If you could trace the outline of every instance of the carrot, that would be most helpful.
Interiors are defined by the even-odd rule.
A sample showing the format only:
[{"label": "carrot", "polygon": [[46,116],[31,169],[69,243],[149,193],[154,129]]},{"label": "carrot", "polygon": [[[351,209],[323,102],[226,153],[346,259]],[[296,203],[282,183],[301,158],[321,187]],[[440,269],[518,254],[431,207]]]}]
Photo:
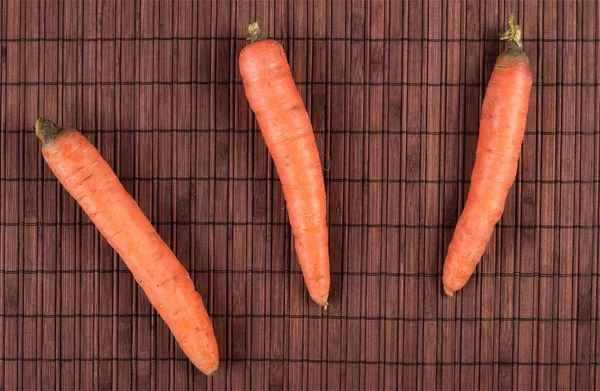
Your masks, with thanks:
[{"label": "carrot", "polygon": [[273,158],[283,189],[290,222],[295,239],[295,247],[306,285],[312,300],[327,309],[330,284],[330,271],[328,247],[328,234],[326,222],[326,197],[321,162],[311,123],[307,112],[292,76],[285,52],[278,42],[265,38],[255,22],[248,27],[248,40],[250,44],[241,51],[239,58],[239,67],[248,101],[255,114],[267,146]]},{"label": "carrot", "polygon": [[208,375],[216,371],[219,363],[218,349],[211,321],[189,275],[170,249],[160,237],[134,200],[127,192],[99,151],[79,131],[59,127],[48,119],[40,118],[35,125],[35,131],[42,145],[42,153],[47,163],[67,191],[73,196],[101,233],[121,257],[160,315],[167,324],[181,348],[199,370]]},{"label": "carrot", "polygon": [[510,28],[500,39],[509,41],[507,50],[498,57],[491,76],[483,102],[475,165],[473,169],[471,185],[466,203],[458,221],[446,258],[443,273],[444,292],[450,296],[466,284],[480,260],[492,235],[494,227],[502,215],[508,193],[516,178],[519,157],[524,136],[532,78],[529,60],[522,48],[520,27],[514,25],[514,15],[510,15]]}]

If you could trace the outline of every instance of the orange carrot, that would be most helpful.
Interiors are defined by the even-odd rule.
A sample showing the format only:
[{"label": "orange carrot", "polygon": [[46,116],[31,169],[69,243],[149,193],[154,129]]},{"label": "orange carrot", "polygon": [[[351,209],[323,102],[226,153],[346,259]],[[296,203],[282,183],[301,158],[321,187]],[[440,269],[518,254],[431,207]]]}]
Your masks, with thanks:
[{"label": "orange carrot", "polygon": [[251,43],[242,50],[239,59],[239,67],[248,101],[255,114],[267,146],[273,158],[283,189],[290,221],[295,238],[295,246],[299,261],[310,296],[318,304],[327,308],[330,284],[330,271],[328,247],[328,234],[326,222],[326,197],[321,162],[311,123],[307,112],[292,76],[285,52],[280,44],[264,37],[260,31],[257,22],[248,27],[248,41]]},{"label": "orange carrot", "polygon": [[476,159],[472,174],[472,181],[464,209],[459,219],[446,257],[443,274],[444,292],[450,296],[465,285],[477,266],[491,237],[495,225],[502,215],[509,190],[515,181],[521,147],[524,136],[532,78],[529,60],[522,48],[520,27],[514,25],[514,14],[509,21],[510,29],[500,38],[508,41],[509,47],[496,61],[483,102]]},{"label": "orange carrot", "polygon": [[211,321],[189,275],[170,249],[160,237],[134,200],[126,191],[108,164],[93,145],[79,131],[59,127],[46,118],[39,118],[35,125],[36,134],[42,144],[42,153],[47,163],[63,186],[76,200],[111,246],[118,252],[153,305],[169,327],[182,349],[196,367],[207,375],[216,372],[219,363],[218,349]]}]

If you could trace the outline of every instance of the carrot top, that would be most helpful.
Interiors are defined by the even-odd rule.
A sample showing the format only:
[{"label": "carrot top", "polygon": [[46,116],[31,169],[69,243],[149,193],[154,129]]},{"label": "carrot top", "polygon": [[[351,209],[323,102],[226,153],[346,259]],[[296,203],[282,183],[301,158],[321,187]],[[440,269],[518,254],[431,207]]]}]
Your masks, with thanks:
[{"label": "carrot top", "polygon": [[514,25],[514,13],[510,15],[509,24],[509,30],[504,33],[500,36],[500,40],[504,40],[508,41],[509,45],[509,49],[517,49],[522,50],[521,29],[519,25]]},{"label": "carrot top", "polygon": [[35,129],[36,135],[43,145],[45,145],[55,140],[60,132],[61,128],[47,118],[41,117],[36,121],[35,125]]},{"label": "carrot top", "polygon": [[257,22],[253,22],[248,26],[248,30],[247,41],[251,44],[265,39],[266,37],[261,31]]}]

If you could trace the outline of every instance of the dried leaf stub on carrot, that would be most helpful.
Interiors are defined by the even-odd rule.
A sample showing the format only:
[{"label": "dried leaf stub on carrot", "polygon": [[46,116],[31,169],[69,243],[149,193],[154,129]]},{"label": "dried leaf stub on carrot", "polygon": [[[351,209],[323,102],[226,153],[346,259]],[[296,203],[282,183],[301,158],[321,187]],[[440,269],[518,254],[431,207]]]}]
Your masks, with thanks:
[{"label": "dried leaf stub on carrot", "polygon": [[476,160],[473,170],[471,185],[465,206],[459,219],[446,258],[443,273],[444,292],[450,296],[465,285],[474,271],[482,256],[492,235],[495,225],[502,215],[508,193],[516,178],[519,157],[524,136],[532,79],[530,63],[522,48],[520,27],[514,24],[514,15],[510,15],[510,29],[500,37],[508,42],[508,49],[497,58],[483,101]]},{"label": "dried leaf stub on carrot", "polygon": [[45,160],[66,190],[73,196],[101,233],[119,254],[160,315],[167,324],[183,351],[197,368],[207,375],[216,372],[219,362],[218,349],[212,325],[199,293],[195,291],[194,285],[189,275],[140,209],[138,205],[124,188],[114,172],[95,147],[79,131],[59,127],[48,119],[40,118],[35,125],[35,131],[42,144],[42,152]]},{"label": "dried leaf stub on carrot", "polygon": [[255,114],[267,146],[273,158],[283,189],[290,221],[295,238],[295,247],[306,285],[312,299],[318,304],[326,308],[328,304],[330,281],[330,270],[328,246],[328,234],[326,222],[326,196],[321,162],[312,126],[307,112],[292,76],[285,52],[279,43],[270,39],[266,39],[260,31],[257,22],[248,27],[248,41],[251,43],[242,50],[239,59],[239,67],[248,101]]}]

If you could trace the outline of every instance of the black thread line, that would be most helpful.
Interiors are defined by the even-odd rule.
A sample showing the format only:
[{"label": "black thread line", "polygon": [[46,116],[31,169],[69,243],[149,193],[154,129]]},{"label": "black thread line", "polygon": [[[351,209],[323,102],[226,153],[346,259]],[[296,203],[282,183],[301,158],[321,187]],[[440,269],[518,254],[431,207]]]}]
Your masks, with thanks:
[{"label": "black thread line", "polygon": [[[493,278],[501,277],[504,278],[595,278],[600,277],[600,273],[559,273],[521,272],[487,272],[475,271],[472,277]],[[49,270],[45,269],[33,270],[0,270],[0,275],[45,275],[92,274],[130,274],[129,269],[71,269]],[[346,277],[394,277],[417,278],[438,278],[442,276],[442,273],[408,272],[392,272],[380,271],[376,272],[356,271],[348,271],[340,272],[331,270],[330,274],[335,277],[339,276]],[[245,270],[219,269],[189,269],[189,273],[203,274],[207,273],[229,275],[285,275],[283,276],[295,275],[302,276],[301,270],[271,270],[267,269],[255,270],[249,269]]]},{"label": "black thread line", "polygon": [[[330,315],[266,314],[257,314],[253,313],[241,314],[230,313],[228,314],[210,314],[211,318],[238,319],[309,319],[320,320],[324,319],[341,320],[378,321],[419,322],[520,322],[541,322],[545,323],[552,322],[595,322],[600,321],[600,318],[595,317],[583,319],[574,318],[514,317],[421,317],[399,317],[377,316],[352,316]],[[161,317],[155,312],[148,314],[36,314],[0,314],[0,319],[80,319],[90,319],[94,318],[105,319],[132,319],[136,318],[145,319],[156,319]]]},{"label": "black thread line", "polygon": [[[240,227],[263,226],[288,226],[289,222],[264,222],[202,221],[168,221],[164,222],[151,222],[155,226],[225,226]],[[456,225],[404,224],[376,224],[364,223],[360,224],[356,223],[327,223],[328,227],[339,228],[368,228],[391,229],[454,229]],[[571,225],[549,224],[497,224],[494,229],[580,229],[584,230],[591,229],[599,229],[600,225],[596,224],[592,225],[587,225],[577,224]],[[70,227],[95,226],[92,222],[78,222],[0,222],[0,226],[11,227]]]},{"label": "black thread line", "polygon": [[[211,181],[244,182],[280,182],[280,179],[275,177],[217,177],[213,176],[205,177],[154,177],[119,177],[120,182],[136,181],[141,182],[183,182],[198,181],[202,182]],[[351,178],[330,178],[324,177],[325,182],[332,183],[391,184],[470,184],[472,179],[386,179],[380,178],[376,179],[368,178],[357,179]],[[517,178],[514,183],[529,184],[547,184],[551,185],[562,184],[599,184],[600,180],[564,180],[560,179],[552,180],[530,179],[521,179]],[[12,177],[8,178],[1,178],[0,182],[48,182],[53,183],[58,180],[55,178],[27,178]]]},{"label": "black thread line", "polygon": [[[326,359],[290,358],[254,358],[256,357],[239,358],[221,357],[219,362],[258,362],[281,363],[302,363],[325,364],[368,365],[388,365],[418,367],[421,366],[491,366],[495,365],[502,366],[545,366],[552,367],[556,366],[560,367],[567,366],[595,366],[600,364],[600,362],[593,361],[583,362],[537,362],[515,361],[479,361],[481,362],[467,361],[463,362],[459,361],[412,362],[383,360],[348,360]],[[188,362],[189,358],[179,357],[94,357],[87,358],[79,357],[69,358],[65,357],[47,358],[46,357],[34,358],[0,357],[0,361],[9,362]]]},{"label": "black thread line", "polygon": [[[192,128],[188,129],[111,129],[89,130],[80,130],[81,133],[90,135],[103,134],[143,134],[166,133],[188,133],[227,134],[231,133],[238,134],[251,134],[260,132],[259,128],[253,129],[229,129]],[[334,129],[330,130],[314,130],[314,134],[351,134],[362,135],[366,134],[373,135],[400,135],[431,136],[444,136],[479,135],[479,131],[443,131],[421,130],[400,130],[392,129],[376,131],[367,129],[355,130],[349,130]],[[600,131],[578,131],[558,130],[550,132],[534,130],[535,131],[526,131],[524,135],[538,135],[547,136],[570,135],[588,135],[592,136],[599,135]],[[22,129],[12,129],[8,130],[0,130],[1,133],[8,134],[15,134],[30,133],[30,130]]]},{"label": "black thread line", "polygon": [[[74,82],[60,81],[4,81],[0,82],[0,86],[10,87],[33,86],[58,86],[67,87],[72,86],[76,87],[93,86],[152,86],[163,85],[167,86],[182,85],[242,85],[242,80],[216,81],[218,80],[202,81],[197,80],[183,81],[174,80],[166,81],[137,81],[102,81],[88,82],[80,81]],[[353,86],[371,87],[384,86],[431,87],[486,87],[488,83],[468,83],[464,82],[460,83],[444,82],[440,83],[418,82],[367,82],[345,81],[295,81],[296,85]],[[587,83],[555,82],[533,82],[533,87],[596,87],[600,86],[600,82]]]},{"label": "black thread line", "polygon": [[[166,41],[242,41],[246,42],[247,37],[217,37],[195,36],[152,36],[150,37],[36,37],[0,38],[0,43],[4,42],[9,43],[37,43],[56,42],[60,43],[79,42],[101,43],[106,42],[143,42]],[[367,43],[374,42],[378,43],[383,42],[411,42],[434,43],[496,43],[500,44],[499,40],[495,38],[473,38],[461,37],[457,38],[403,37],[385,37],[381,38],[365,37],[306,37],[284,36],[276,36],[270,38],[277,41],[295,42],[293,41],[306,42],[363,42]],[[552,38],[538,37],[540,38],[521,38],[522,42],[539,43],[595,43],[600,42],[600,39],[594,38],[562,38],[558,37]]]}]

